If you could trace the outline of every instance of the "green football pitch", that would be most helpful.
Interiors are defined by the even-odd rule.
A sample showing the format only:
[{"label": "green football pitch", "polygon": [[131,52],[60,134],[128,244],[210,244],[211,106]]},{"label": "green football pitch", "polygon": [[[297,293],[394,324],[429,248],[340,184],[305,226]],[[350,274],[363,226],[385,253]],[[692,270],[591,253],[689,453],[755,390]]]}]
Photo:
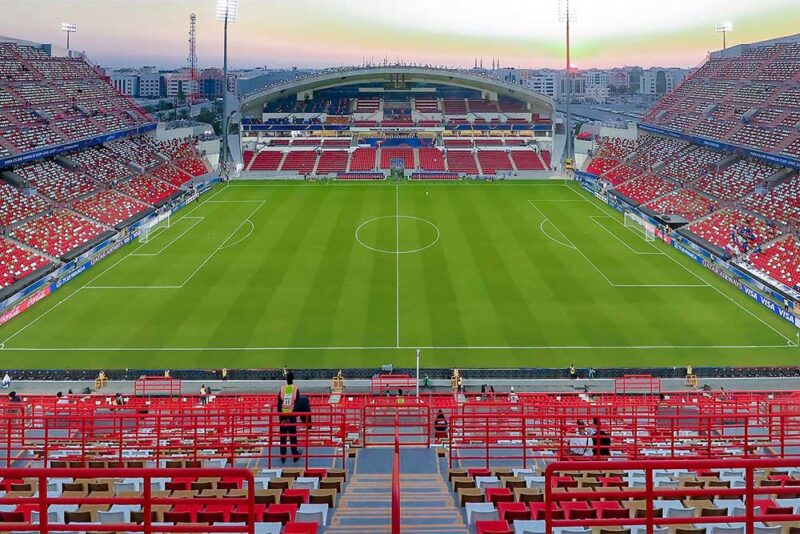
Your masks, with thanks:
[{"label": "green football pitch", "polygon": [[746,366],[795,364],[800,356],[793,328],[708,271],[661,242],[647,242],[639,230],[624,227],[622,216],[572,183],[551,180],[520,183],[465,184],[241,182],[219,187],[173,217],[168,226],[154,230],[146,243],[136,240],[0,329],[2,368],[271,368],[287,365],[295,368],[412,367],[416,348],[421,348],[424,367],[564,367],[572,363],[582,367],[717,365]]}]

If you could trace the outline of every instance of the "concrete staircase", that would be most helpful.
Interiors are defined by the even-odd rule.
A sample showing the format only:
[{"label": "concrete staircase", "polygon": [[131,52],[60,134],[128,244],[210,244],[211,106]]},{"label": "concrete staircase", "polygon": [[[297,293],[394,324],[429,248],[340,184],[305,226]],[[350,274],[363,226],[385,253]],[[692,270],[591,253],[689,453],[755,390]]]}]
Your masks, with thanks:
[{"label": "concrete staircase", "polygon": [[[401,452],[401,527],[403,533],[467,534],[468,530],[460,509],[441,474],[435,451],[425,448],[403,448]],[[366,533],[389,533],[391,525],[391,475],[393,448],[376,448],[361,449],[357,458],[355,473],[340,498],[325,534]]]}]

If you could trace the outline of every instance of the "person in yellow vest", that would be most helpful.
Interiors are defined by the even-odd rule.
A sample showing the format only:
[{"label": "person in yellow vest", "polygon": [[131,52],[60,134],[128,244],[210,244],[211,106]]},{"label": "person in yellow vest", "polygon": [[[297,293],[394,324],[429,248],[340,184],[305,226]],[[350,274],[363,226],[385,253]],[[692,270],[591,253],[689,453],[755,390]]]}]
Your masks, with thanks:
[{"label": "person in yellow vest", "polygon": [[285,463],[287,454],[287,440],[291,445],[293,461],[298,462],[300,457],[300,452],[297,446],[297,428],[296,424],[297,420],[295,415],[293,415],[295,404],[299,396],[299,390],[294,384],[294,374],[288,370],[285,375],[286,384],[281,387],[278,398],[277,408],[279,413],[280,435],[280,457],[281,463]]}]

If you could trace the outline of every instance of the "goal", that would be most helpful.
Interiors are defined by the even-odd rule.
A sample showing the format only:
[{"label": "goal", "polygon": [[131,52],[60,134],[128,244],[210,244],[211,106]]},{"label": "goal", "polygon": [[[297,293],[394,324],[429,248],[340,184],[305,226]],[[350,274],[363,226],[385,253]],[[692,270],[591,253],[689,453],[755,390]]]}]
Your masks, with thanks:
[{"label": "goal", "polygon": [[139,242],[143,244],[148,243],[152,235],[156,230],[161,228],[165,229],[170,227],[171,217],[171,212],[167,211],[156,216],[142,225],[139,236]]},{"label": "goal", "polygon": [[626,228],[630,228],[637,232],[641,232],[645,240],[646,241],[651,242],[655,240],[655,226],[633,212],[627,211],[624,214],[624,225]]}]

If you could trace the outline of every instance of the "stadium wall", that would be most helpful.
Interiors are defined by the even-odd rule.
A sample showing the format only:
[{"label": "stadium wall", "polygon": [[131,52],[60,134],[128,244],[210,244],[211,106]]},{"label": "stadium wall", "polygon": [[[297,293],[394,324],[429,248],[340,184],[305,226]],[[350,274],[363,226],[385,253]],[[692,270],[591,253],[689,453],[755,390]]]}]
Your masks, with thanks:
[{"label": "stadium wall", "polygon": [[800,330],[800,302],[792,300],[790,309],[785,308],[783,302],[788,296],[754,278],[744,271],[730,264],[721,258],[681,235],[676,233],[672,235],[661,231],[662,224],[633,205],[624,203],[622,199],[616,196],[609,196],[600,191],[596,184],[597,176],[581,171],[575,171],[575,175],[584,189],[603,202],[621,213],[632,212],[652,224],[655,228],[655,235],[664,242],[686,255],[724,280],[735,286],[743,293]]},{"label": "stadium wall", "polygon": [[[21,314],[35,304],[61,288],[67,283],[91,268],[109,255],[133,241],[139,236],[142,226],[158,215],[152,211],[150,215],[135,222],[130,226],[121,230],[118,234],[107,238],[53,272],[49,277],[45,277],[15,294],[0,303],[0,326]],[[196,198],[193,193],[186,192],[175,207],[171,208],[170,214],[175,214]],[[222,181],[217,175],[197,184],[197,195],[201,195],[208,191],[212,184]]]}]

